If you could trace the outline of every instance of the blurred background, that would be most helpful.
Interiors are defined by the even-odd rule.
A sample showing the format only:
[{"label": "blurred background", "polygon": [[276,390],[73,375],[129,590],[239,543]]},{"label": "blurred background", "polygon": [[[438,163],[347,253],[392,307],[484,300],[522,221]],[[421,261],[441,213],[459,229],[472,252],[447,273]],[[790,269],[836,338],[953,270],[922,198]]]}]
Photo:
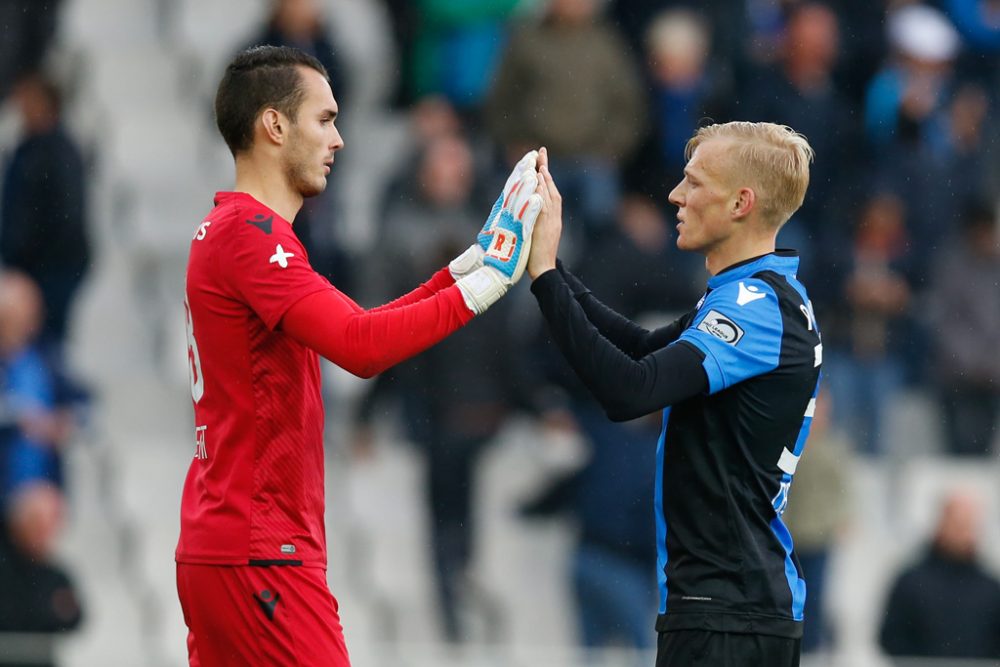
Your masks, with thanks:
[{"label": "blurred background", "polygon": [[[682,175],[684,143],[704,119],[778,121],[806,134],[817,154],[807,201],[778,239],[797,250],[825,340],[822,400],[786,513],[809,584],[805,666],[1000,665],[1000,472],[996,427],[1000,392],[1000,245],[996,215],[1000,198],[1000,4],[994,0],[889,1],[638,0],[0,0],[0,536],[0,665],[162,666],[186,664],[185,632],[175,588],[173,560],[182,484],[194,447],[182,298],[187,248],[216,191],[232,188],[232,161],[214,127],[211,102],[224,65],[240,48],[261,43],[294,45],[315,54],[329,70],[345,140],[325,195],[309,202],[295,222],[315,268],[369,307],[410,289],[471,243],[513,161],[528,148],[546,144],[567,211],[561,256],[607,304],[653,327],[691,308],[706,280],[701,259],[677,252],[668,193]],[[329,574],[355,665],[652,665],[656,595],[652,511],[653,457],[659,418],[609,423],[555,353],[524,284],[446,342],[370,382],[325,365]]]}]

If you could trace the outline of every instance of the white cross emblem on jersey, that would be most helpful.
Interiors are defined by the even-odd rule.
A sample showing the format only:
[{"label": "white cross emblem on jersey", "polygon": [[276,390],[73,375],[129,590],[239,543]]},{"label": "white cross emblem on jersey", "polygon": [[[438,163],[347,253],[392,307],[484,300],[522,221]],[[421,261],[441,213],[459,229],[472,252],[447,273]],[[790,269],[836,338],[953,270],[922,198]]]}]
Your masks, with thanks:
[{"label": "white cross emblem on jersey", "polygon": [[276,244],[276,253],[269,258],[269,263],[277,263],[282,268],[287,268],[288,264],[287,258],[295,256],[294,254],[289,252],[285,252],[280,244]]}]

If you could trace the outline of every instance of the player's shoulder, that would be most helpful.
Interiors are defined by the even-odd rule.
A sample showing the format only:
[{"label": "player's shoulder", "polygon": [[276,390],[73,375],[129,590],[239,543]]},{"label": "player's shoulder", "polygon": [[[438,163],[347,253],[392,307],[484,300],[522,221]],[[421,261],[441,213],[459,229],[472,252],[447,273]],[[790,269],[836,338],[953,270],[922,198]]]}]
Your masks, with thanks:
[{"label": "player's shoulder", "polygon": [[291,225],[266,206],[245,193],[230,192],[216,194],[215,206],[203,222],[199,232],[205,239],[212,231],[217,239],[245,243],[266,243],[270,237],[282,238],[291,234]]},{"label": "player's shoulder", "polygon": [[739,312],[752,312],[756,313],[774,310],[778,303],[779,296],[777,291],[770,281],[759,275],[755,275],[726,282],[712,290],[706,298],[704,305],[710,305],[714,307],[722,307]]}]

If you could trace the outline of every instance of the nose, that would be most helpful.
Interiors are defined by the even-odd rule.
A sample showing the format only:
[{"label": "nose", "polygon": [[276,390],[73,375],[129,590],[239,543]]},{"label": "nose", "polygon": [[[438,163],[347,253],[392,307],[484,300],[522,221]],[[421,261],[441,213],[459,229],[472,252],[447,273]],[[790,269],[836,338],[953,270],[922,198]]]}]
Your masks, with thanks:
[{"label": "nose", "polygon": [[335,126],[334,133],[330,146],[331,152],[336,152],[344,147],[345,143],[338,129]]},{"label": "nose", "polygon": [[683,204],[681,193],[682,189],[681,184],[679,184],[668,194],[668,201],[672,204],[676,206],[681,207]]}]

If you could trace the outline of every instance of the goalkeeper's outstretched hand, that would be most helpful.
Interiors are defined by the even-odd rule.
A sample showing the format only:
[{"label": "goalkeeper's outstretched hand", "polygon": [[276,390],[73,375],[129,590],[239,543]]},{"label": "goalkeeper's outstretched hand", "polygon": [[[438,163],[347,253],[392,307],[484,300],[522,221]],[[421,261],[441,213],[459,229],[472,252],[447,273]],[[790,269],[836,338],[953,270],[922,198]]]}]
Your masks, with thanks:
[{"label": "goalkeeper's outstretched hand", "polygon": [[528,260],[534,227],[543,203],[542,196],[536,192],[539,180],[538,174],[533,169],[525,172],[508,197],[493,227],[490,244],[485,253],[484,266],[496,269],[510,284],[514,284],[521,278]]},{"label": "goalkeeper's outstretched hand", "polygon": [[473,312],[480,314],[501,297],[523,275],[528,259],[535,222],[542,207],[542,196],[536,192],[538,184],[538,175],[533,168],[524,172],[505,200],[493,226],[490,243],[484,255],[483,266],[457,281],[466,303]]},{"label": "goalkeeper's outstretched hand", "polygon": [[449,264],[449,270],[456,281],[483,266],[483,259],[492,239],[494,229],[504,205],[511,197],[514,189],[518,186],[522,176],[527,172],[536,170],[538,151],[532,150],[525,154],[513,168],[483,227],[477,236],[476,242]]}]

